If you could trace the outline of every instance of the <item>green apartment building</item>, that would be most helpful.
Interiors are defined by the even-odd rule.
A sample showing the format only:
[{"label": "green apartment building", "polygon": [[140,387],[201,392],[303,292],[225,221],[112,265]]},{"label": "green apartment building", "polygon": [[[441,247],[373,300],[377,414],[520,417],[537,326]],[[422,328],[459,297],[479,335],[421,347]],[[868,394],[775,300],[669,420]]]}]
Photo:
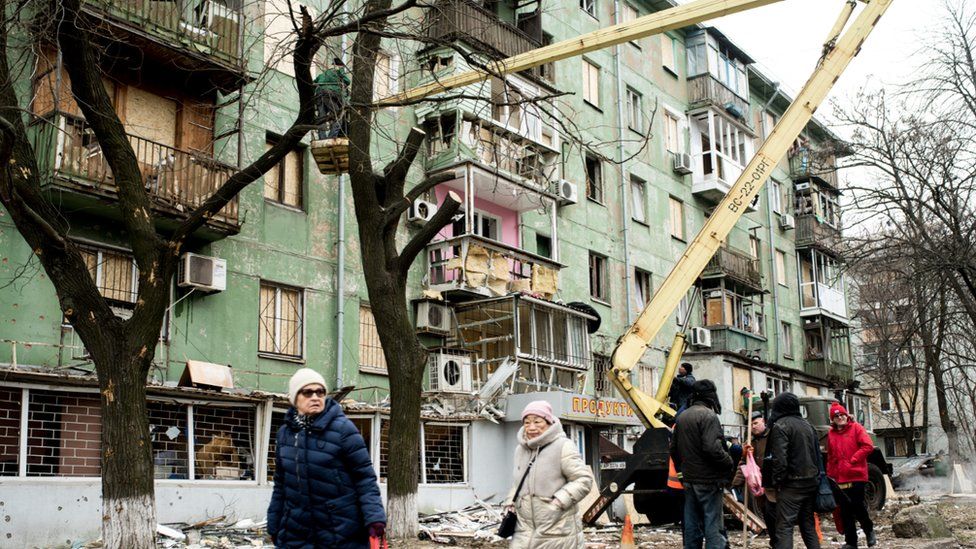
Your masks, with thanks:
[{"label": "green apartment building", "polygon": [[[498,500],[508,487],[518,414],[528,400],[548,399],[597,474],[620,448],[628,451],[643,428],[607,381],[606,370],[615,341],[635,317],[790,102],[731,40],[713,27],[697,25],[465,88],[463,98],[386,109],[376,114],[376,157],[390,157],[413,125],[427,131],[426,150],[410,177],[451,171],[455,177],[416,202],[406,216],[405,233],[426,222],[449,189],[463,196],[463,213],[432,242],[414,266],[411,285],[417,329],[431,349],[427,401],[422,415],[420,509],[462,508],[478,498]],[[200,230],[176,280],[148,385],[160,522],[194,521],[232,505],[238,517],[262,516],[270,494],[275,432],[288,405],[282,396],[292,371],[304,365],[320,370],[333,388],[350,387],[344,406],[367,440],[380,478],[386,477],[388,409],[386,369],[364,286],[348,179],[319,173],[307,145],[295,151]],[[87,1],[87,16],[107,26],[116,62],[105,68],[105,81],[130,136],[163,229],[181,219],[236,169],[260,155],[294,119],[297,97],[284,47],[290,27],[285,1]],[[696,284],[702,295],[674,313],[673,330],[691,306],[689,363],[720,387],[724,423],[731,435],[744,423],[741,388],[827,395],[852,379],[845,284],[839,273],[841,226],[835,158],[845,152],[829,129],[813,121]],[[11,520],[0,524],[0,547],[92,537],[99,513],[99,403],[92,363],[58,306],[53,288],[5,212],[0,210],[0,480]],[[57,48],[40,44],[19,94],[31,98],[29,120],[46,187],[72,225],[72,236],[89,250],[91,274],[120,317],[130,314],[138,295],[134,263],[119,229],[112,179],[99,147],[71,96]],[[411,15],[433,43],[384,43],[377,70],[377,97],[466,69],[468,53],[482,59],[509,56],[675,5],[668,0],[566,0],[529,3],[439,0],[436,9]],[[635,371],[635,383],[652,393],[673,332],[666,329]],[[230,366],[234,388],[184,387],[180,377],[212,366]],[[321,60],[347,54],[348,39],[321,53]],[[849,405],[867,415],[860,396],[848,394]],[[40,485],[48,492],[41,502],[33,494]]]}]

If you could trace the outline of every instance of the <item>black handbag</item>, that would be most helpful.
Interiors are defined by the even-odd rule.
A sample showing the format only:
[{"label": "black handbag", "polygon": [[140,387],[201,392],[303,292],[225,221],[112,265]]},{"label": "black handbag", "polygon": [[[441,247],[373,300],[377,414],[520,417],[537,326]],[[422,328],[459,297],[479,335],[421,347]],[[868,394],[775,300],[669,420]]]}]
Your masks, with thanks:
[{"label": "black handbag", "polygon": [[[513,511],[507,511],[503,517],[496,535],[502,538],[506,539],[514,535],[517,523],[517,514]],[[513,505],[517,501],[518,495],[522,488],[529,472],[536,459],[541,452],[547,445],[541,447],[529,463],[512,498]]]},{"label": "black handbag", "polygon": [[829,479],[825,473],[822,454],[819,450],[819,442],[815,436],[815,446],[818,459],[819,470],[818,481],[818,489],[814,507],[815,512],[820,513],[828,513],[833,512],[837,505]]}]

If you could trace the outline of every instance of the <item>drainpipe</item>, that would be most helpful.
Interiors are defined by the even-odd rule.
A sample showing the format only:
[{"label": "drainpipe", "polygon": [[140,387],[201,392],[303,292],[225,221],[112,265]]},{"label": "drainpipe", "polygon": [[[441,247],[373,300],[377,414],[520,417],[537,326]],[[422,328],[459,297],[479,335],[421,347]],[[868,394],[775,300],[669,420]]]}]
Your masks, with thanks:
[{"label": "drainpipe", "polygon": [[[338,230],[336,248],[337,246],[336,319],[337,328],[336,337],[336,375],[335,390],[340,389],[344,384],[343,370],[344,360],[344,325],[345,309],[344,305],[345,283],[345,189],[345,176],[341,173],[337,176],[338,192],[337,202],[338,206],[337,220]],[[341,40],[341,53],[344,64],[346,60],[346,38],[344,34]]]},{"label": "drainpipe", "polygon": [[[624,100],[620,44],[614,46],[613,54],[616,73],[616,86],[618,125],[618,150],[619,162],[617,167],[620,180],[620,190],[624,248],[623,255],[625,270],[624,280],[625,284],[626,316],[628,325],[633,323],[634,315],[632,299],[632,270],[629,255],[629,235],[630,215],[628,197],[628,184],[623,163],[625,156],[623,129],[625,125],[625,98]],[[614,0],[614,25],[620,24],[620,0]]]},{"label": "drainpipe", "polygon": [[[779,285],[776,279],[775,247],[774,243],[773,218],[771,206],[773,202],[774,189],[772,185],[766,184],[767,202],[767,226],[770,272],[773,276],[771,281],[772,289],[772,305],[774,317],[774,347],[776,351],[774,362],[778,362],[782,348],[780,342],[781,322],[778,307],[778,301]],[[779,84],[777,83],[769,100],[764,104],[760,113],[760,130],[764,136],[770,128],[766,128],[766,120],[763,115],[780,92]]]}]

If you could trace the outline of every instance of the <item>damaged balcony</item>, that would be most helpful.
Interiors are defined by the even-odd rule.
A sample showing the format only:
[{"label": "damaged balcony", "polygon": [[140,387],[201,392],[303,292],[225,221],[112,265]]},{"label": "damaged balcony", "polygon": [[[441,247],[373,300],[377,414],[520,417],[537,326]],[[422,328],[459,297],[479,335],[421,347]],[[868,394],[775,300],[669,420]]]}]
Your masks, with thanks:
[{"label": "damaged balcony", "polygon": [[[503,21],[500,16],[476,3],[468,0],[439,0],[430,13],[427,34],[433,40],[447,42],[458,40],[470,44],[479,53],[486,54],[493,59],[504,59],[536,49],[543,45],[543,35],[541,25],[541,14],[538,10],[514,14],[516,7],[503,2],[493,3],[500,8],[504,7],[516,18],[515,22]],[[553,80],[552,64],[531,69],[520,74],[538,79]]]},{"label": "damaged balcony", "polygon": [[850,344],[850,329],[848,324],[823,316],[804,319],[804,336],[805,340],[804,361],[804,368],[807,373],[826,379],[844,382],[853,379],[853,373]]},{"label": "damaged balcony", "polygon": [[688,96],[691,110],[702,108],[710,108],[721,109],[744,124],[748,124],[750,110],[747,66],[755,61],[739,48],[721,32],[712,26],[689,33],[686,43],[687,53]]},{"label": "damaged balcony", "polygon": [[702,280],[703,312],[702,325],[711,332],[711,347],[706,350],[731,352],[754,358],[762,358],[766,349],[764,303],[763,293],[745,293],[750,290],[726,279]]},{"label": "damaged balcony", "polygon": [[842,250],[842,235],[840,229],[830,225],[815,214],[803,214],[795,217],[796,226],[795,243],[797,249],[817,248],[833,255],[839,255]]},{"label": "damaged balcony", "polygon": [[800,276],[800,317],[809,317],[823,315],[844,323],[845,325],[849,322],[843,276],[840,271],[840,262],[836,259],[817,250],[810,250],[798,252]]},{"label": "damaged balcony", "polygon": [[820,186],[825,185],[835,191],[840,190],[839,180],[836,165],[836,157],[833,152],[812,149],[808,147],[800,147],[789,154],[790,177],[797,183],[811,181]]},{"label": "damaged balcony", "polygon": [[741,97],[716,78],[708,73],[688,78],[688,93],[690,108],[711,107],[717,107],[723,109],[737,118],[744,120],[745,114],[749,112],[749,101]]},{"label": "damaged balcony", "polygon": [[206,71],[225,88],[235,88],[244,76],[243,41],[244,17],[241,0],[174,0],[170,1],[148,0],[83,0],[83,11],[100,21],[110,23],[111,40],[118,45],[138,48],[147,58],[172,59],[175,52],[180,58],[180,67],[188,72]]},{"label": "damaged balcony", "polygon": [[[39,166],[45,175],[43,184],[46,191],[61,194],[56,201],[66,210],[83,210],[110,218],[119,216],[115,205],[118,193],[111,171],[93,132],[82,118],[65,113],[56,112],[36,119],[32,127]],[[145,187],[150,196],[160,228],[172,230],[238,170],[201,153],[183,150],[130,134],[128,139],[137,159]],[[236,197],[197,231],[197,237],[214,240],[239,232],[238,201]]]},{"label": "damaged balcony", "polygon": [[[692,192],[696,196],[715,205],[722,200],[742,173],[753,153],[754,135],[745,125],[713,109],[709,109],[690,115],[692,167]],[[758,202],[759,194],[755,200],[746,206],[746,212],[755,212]]]},{"label": "damaged balcony", "polygon": [[581,376],[585,375],[592,364],[589,339],[589,323],[599,321],[596,317],[572,308],[524,295],[513,295],[504,297],[467,302],[454,306],[458,326],[457,335],[450,346],[477,353],[479,373],[475,376],[489,384],[505,382],[513,393],[559,390],[577,392]]},{"label": "damaged balcony", "polygon": [[726,277],[756,292],[763,292],[763,283],[759,260],[743,252],[721,246],[712,257],[702,273],[701,278],[705,279]]},{"label": "damaged balcony", "polygon": [[453,298],[499,296],[520,292],[551,296],[558,290],[558,275],[562,265],[551,259],[527,252],[510,245],[474,234],[468,234],[435,242],[427,246],[428,267],[426,288]]}]

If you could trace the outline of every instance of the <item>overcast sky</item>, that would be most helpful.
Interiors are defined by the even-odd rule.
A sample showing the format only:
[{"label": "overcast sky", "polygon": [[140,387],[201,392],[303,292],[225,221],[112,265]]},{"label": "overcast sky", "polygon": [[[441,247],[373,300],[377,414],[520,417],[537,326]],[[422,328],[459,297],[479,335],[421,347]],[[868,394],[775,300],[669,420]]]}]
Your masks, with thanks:
[{"label": "overcast sky", "polygon": [[[781,82],[793,97],[812,72],[826,35],[844,4],[844,0],[787,0],[778,3],[711,21],[757,61],[759,69],[773,80]],[[909,79],[920,58],[911,58],[919,50],[918,38],[925,29],[936,28],[944,11],[943,0],[892,0],[892,4],[868,39],[860,54],[856,57],[835,86],[827,100],[851,98],[863,85],[895,84]],[[830,108],[823,108],[817,115],[827,119]]]}]

